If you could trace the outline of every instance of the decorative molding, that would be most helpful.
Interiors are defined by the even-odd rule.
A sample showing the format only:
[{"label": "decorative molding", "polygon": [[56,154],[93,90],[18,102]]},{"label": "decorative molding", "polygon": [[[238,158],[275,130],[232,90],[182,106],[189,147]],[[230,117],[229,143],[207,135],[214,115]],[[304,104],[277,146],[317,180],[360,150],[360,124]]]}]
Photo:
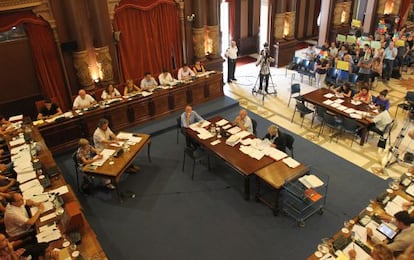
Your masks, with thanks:
[{"label": "decorative molding", "polygon": [[32,8],[36,6],[38,6],[44,3],[46,1],[42,0],[10,0],[6,1],[4,0],[0,0],[0,11],[4,11],[15,10],[26,8]]},{"label": "decorative molding", "polygon": [[118,5],[121,0],[107,0],[108,9],[109,13],[109,17],[112,25],[112,22],[114,18],[115,9]]},{"label": "decorative molding", "polygon": [[204,43],[205,37],[205,28],[192,28],[193,43],[194,53],[196,60],[204,60],[205,58],[205,47]]},{"label": "decorative molding", "polygon": [[112,64],[112,59],[109,50],[109,46],[105,46],[100,48],[95,48],[96,60],[97,63],[100,64],[99,69],[100,67],[100,72],[102,75],[101,81],[105,83],[107,83],[112,82],[114,78]]},{"label": "decorative molding", "polygon": [[83,50],[85,51],[73,52],[73,59],[74,67],[76,71],[76,75],[79,82],[81,86],[87,89],[90,89],[92,85],[93,87],[93,82],[89,68],[88,61],[88,55],[89,55],[87,50]]}]

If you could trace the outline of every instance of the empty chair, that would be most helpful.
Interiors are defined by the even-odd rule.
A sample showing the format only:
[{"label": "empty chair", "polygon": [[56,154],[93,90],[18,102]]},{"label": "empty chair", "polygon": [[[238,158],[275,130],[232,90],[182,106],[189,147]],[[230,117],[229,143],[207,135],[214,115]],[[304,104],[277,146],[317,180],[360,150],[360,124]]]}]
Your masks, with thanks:
[{"label": "empty chair", "polygon": [[298,100],[301,101],[303,101],[302,97],[300,93],[301,89],[301,87],[299,83],[296,83],[291,85],[291,90],[288,103],[288,107],[289,107],[292,96],[293,97]]},{"label": "empty chair", "polygon": [[301,66],[298,66],[297,72],[300,74],[301,78],[301,82],[303,82],[303,76],[307,74],[309,69],[310,61],[308,60],[302,60],[302,61],[300,65]]},{"label": "empty chair", "polygon": [[325,108],[321,106],[317,105],[315,108],[314,118],[316,118],[320,120],[321,125],[322,125],[325,112],[326,112],[326,108]]},{"label": "empty chair", "polygon": [[293,149],[294,137],[292,135],[285,133],[284,134],[286,138],[286,145],[287,149],[290,151],[290,155],[293,159],[294,157]]},{"label": "empty chair", "polygon": [[[342,124],[335,115],[327,111],[326,110],[323,116],[323,120],[322,125],[319,132],[318,136],[320,136],[321,133],[323,133],[325,126],[329,127],[331,131],[330,139],[330,141],[335,134],[338,142],[339,135],[341,130]],[[336,133],[335,131],[336,129]]]},{"label": "empty chair", "polygon": [[[296,112],[299,112],[302,118],[301,124],[301,128],[303,126],[303,122],[306,115],[313,113],[314,111],[305,106],[304,103],[300,102],[297,102],[295,108],[291,121],[292,122],[293,122]],[[313,122],[313,116],[312,119],[311,126],[312,128]]]},{"label": "empty chair", "polygon": [[195,167],[196,163],[201,163],[202,160],[206,158],[207,158],[208,170],[210,170],[210,166],[209,157],[206,151],[205,151],[201,149],[195,149],[187,146],[184,150],[183,162],[182,167],[182,171],[184,171],[186,157],[188,156],[189,157],[193,160],[192,171],[191,179],[193,180],[194,179],[194,175]]},{"label": "empty chair", "polygon": [[348,81],[353,89],[354,87],[355,89],[358,79],[358,74],[353,73],[349,75]]},{"label": "empty chair", "polygon": [[344,117],[342,123],[342,133],[346,133],[352,135],[351,148],[356,136],[358,136],[358,133],[361,128],[361,127],[356,120],[352,118]]},{"label": "empty chair", "polygon": [[287,75],[287,71],[290,70],[296,70],[298,66],[299,66],[302,59],[301,57],[293,57],[292,61],[291,62],[291,63],[286,66],[285,74],[285,78]]},{"label": "empty chair", "polygon": [[313,61],[310,61],[308,65],[306,70],[303,75],[308,76],[309,84],[312,85],[313,83],[313,79],[316,79],[316,75],[315,64],[317,64]]},{"label": "empty chair", "polygon": [[327,74],[325,79],[325,83],[329,88],[334,85],[335,85],[338,72],[338,70],[336,68],[332,67],[327,70]]}]

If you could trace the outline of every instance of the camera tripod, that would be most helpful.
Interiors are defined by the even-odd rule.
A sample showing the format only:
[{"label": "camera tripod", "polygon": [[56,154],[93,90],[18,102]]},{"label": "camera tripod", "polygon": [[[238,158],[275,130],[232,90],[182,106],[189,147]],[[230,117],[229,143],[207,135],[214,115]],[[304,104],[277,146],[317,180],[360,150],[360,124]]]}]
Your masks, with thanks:
[{"label": "camera tripod", "polygon": [[[259,83],[260,77],[260,71],[256,79],[256,81],[253,87],[252,91],[252,95],[259,94],[257,95],[262,95],[262,103],[264,103],[264,99],[266,95],[277,95],[276,84],[275,85],[271,74],[269,69],[269,77],[267,91],[263,88],[267,88],[264,86],[262,81],[262,89],[260,89],[260,81]],[[270,87],[273,90],[269,91]],[[264,77],[266,77],[265,74]]]},{"label": "camera tripod", "polygon": [[403,161],[400,157],[400,153],[399,148],[409,128],[412,118],[411,112],[409,112],[409,114],[406,119],[403,126],[400,131],[394,143],[389,149],[389,150],[382,160],[382,166],[385,168],[395,163],[399,163]]}]

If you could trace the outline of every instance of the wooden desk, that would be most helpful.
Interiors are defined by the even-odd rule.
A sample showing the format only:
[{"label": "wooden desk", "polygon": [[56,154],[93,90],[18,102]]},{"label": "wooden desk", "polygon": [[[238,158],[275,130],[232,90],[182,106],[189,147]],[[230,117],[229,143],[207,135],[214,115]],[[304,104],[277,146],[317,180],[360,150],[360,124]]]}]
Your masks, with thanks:
[{"label": "wooden desk", "polygon": [[[110,178],[113,184],[115,184],[118,196],[122,202],[122,198],[119,187],[119,182],[122,175],[131,164],[136,156],[142,149],[147,144],[147,155],[150,162],[151,162],[150,152],[150,148],[151,144],[150,135],[144,134],[136,134],[142,138],[140,142],[134,145],[132,145],[128,151],[124,151],[122,155],[117,158],[113,158],[113,163],[111,163],[111,159],[108,159],[103,165],[98,167],[95,170],[90,164],[83,166],[82,170],[84,173],[96,176]],[[115,153],[115,147],[109,146],[108,149],[114,149]]]},{"label": "wooden desk", "polygon": [[[284,184],[289,181],[295,179],[304,175],[309,171],[308,167],[302,164],[295,168],[290,168],[284,163],[280,160],[273,163],[256,172],[256,181],[257,187],[255,196],[256,200],[260,201],[271,208],[274,215],[278,215],[280,208],[279,202],[280,198],[280,192]],[[262,181],[274,189],[275,191],[274,201],[269,201],[265,199],[260,192],[260,187]]]},{"label": "wooden desk", "polygon": [[[329,93],[334,93],[333,91],[323,88],[321,88],[310,92],[302,96],[305,101],[310,103],[314,105],[320,106],[338,115],[345,117],[351,118],[349,114],[345,112],[323,103],[327,98],[323,96]],[[359,105],[354,105],[351,103],[352,99],[350,98],[340,98],[344,100],[344,102],[340,104],[349,108],[353,108],[357,110],[364,111],[368,112],[372,110],[370,108],[367,104],[363,103]],[[367,126],[371,123],[365,119],[355,119],[362,127],[360,145],[363,145],[365,141],[367,132]],[[333,97],[329,100],[334,100],[338,98]]]},{"label": "wooden desk", "polygon": [[[81,254],[84,259],[100,259],[104,260],[107,259],[105,253],[97,239],[95,233],[87,221],[84,215],[82,213],[83,225],[79,231],[81,234],[81,243],[76,250],[79,250]],[[32,130],[33,140],[40,144],[41,144],[42,149],[38,155],[38,158],[42,164],[43,170],[57,165],[50,151],[46,145],[38,129],[34,127]],[[61,195],[65,203],[74,202],[81,211],[81,206],[74,193],[72,189],[66,182],[61,171],[60,170],[60,174],[55,177],[51,179],[51,186],[44,191],[48,191],[62,186],[67,185],[69,192],[65,194]],[[62,248],[62,239],[50,242],[52,247]],[[52,219],[45,222],[40,223],[40,220],[36,224],[37,227],[56,220]],[[45,215],[51,212],[46,212],[41,215]]]},{"label": "wooden desk", "polygon": [[[202,140],[198,137],[196,132],[189,128],[185,128],[185,134],[193,140],[198,143],[207,150],[222,160],[228,165],[234,169],[244,178],[244,191],[245,199],[248,200],[250,196],[250,187],[249,176],[275,161],[269,157],[265,156],[259,160],[257,160],[243,153],[239,149],[241,144],[238,144],[233,147],[225,143],[226,139],[221,137],[221,143],[214,146],[210,143],[217,139],[217,137],[210,138],[206,140]],[[214,123],[224,118],[220,116],[216,116],[208,120],[212,123]],[[253,138],[253,135],[249,136]]]},{"label": "wooden desk", "polygon": [[185,106],[188,104],[196,105],[224,96],[223,87],[222,73],[216,73],[206,77],[198,78],[191,82],[179,85],[169,89],[159,89],[149,96],[128,98],[103,108],[98,108],[92,111],[85,112],[81,115],[74,112],[74,117],[68,118],[62,122],[45,123],[38,126],[41,133],[51,151],[56,152],[64,152],[76,146],[79,138],[92,136],[97,126],[98,121],[102,118],[108,119],[111,129],[115,132],[126,129],[175,112],[184,110]]}]

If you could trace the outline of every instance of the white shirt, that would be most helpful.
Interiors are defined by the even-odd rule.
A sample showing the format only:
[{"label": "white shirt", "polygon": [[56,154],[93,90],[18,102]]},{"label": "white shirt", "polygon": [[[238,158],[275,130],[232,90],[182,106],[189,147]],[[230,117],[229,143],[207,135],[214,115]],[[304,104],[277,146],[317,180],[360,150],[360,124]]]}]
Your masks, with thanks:
[{"label": "white shirt", "polygon": [[178,79],[181,80],[185,79],[186,77],[195,76],[195,73],[190,69],[189,69],[185,72],[183,68],[180,68],[178,72]]},{"label": "white shirt", "polygon": [[392,120],[387,110],[384,110],[384,111],[380,113],[373,118],[373,122],[375,123],[376,128],[377,128],[382,131],[383,131],[386,125],[390,123],[391,123]]},{"label": "white shirt", "polygon": [[98,127],[95,131],[93,135],[93,138],[95,146],[96,149],[103,150],[104,148],[104,143],[102,142],[106,141],[104,140],[109,141],[112,134],[113,136],[114,134],[109,127],[108,127],[106,131],[104,131],[100,128]]},{"label": "white shirt", "polygon": [[6,207],[5,213],[4,216],[4,223],[6,227],[6,231],[9,236],[13,237],[26,233],[30,228],[31,227],[25,223],[29,220],[29,218],[28,213],[26,209],[24,204],[20,207],[15,206],[9,203]]},{"label": "white shirt", "polygon": [[156,86],[158,86],[158,84],[154,78],[152,76],[150,80],[148,80],[145,78],[142,79],[140,84],[140,88],[144,90],[152,88]]},{"label": "white shirt", "polygon": [[160,74],[158,78],[159,78],[160,85],[169,85],[175,82],[174,81],[174,80],[171,74],[169,72],[167,73],[166,74],[166,75],[163,73]]},{"label": "white shirt", "polygon": [[112,95],[109,95],[106,90],[103,91],[101,95],[101,98],[105,100],[106,99],[111,98],[120,97],[121,95],[117,89],[115,87],[114,90],[112,93]]},{"label": "white shirt", "polygon": [[237,56],[238,50],[237,46],[233,47],[230,46],[226,51],[225,56],[229,58],[230,59],[237,59]]},{"label": "white shirt", "polygon": [[95,101],[95,100],[91,95],[87,94],[86,94],[84,99],[83,99],[79,96],[76,97],[73,104],[73,108],[75,109],[82,108],[86,108],[92,105]]}]

